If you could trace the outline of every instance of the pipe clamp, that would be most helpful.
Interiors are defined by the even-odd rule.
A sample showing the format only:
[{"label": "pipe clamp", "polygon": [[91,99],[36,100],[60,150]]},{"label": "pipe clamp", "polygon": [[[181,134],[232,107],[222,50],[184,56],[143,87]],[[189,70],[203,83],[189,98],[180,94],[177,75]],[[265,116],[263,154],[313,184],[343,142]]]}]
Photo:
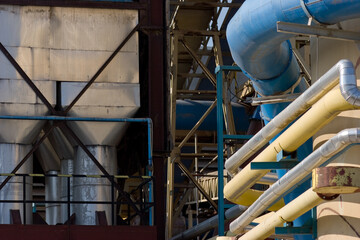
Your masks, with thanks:
[{"label": "pipe clamp", "polygon": [[308,25],[311,25],[311,21],[312,21],[319,25],[324,25],[324,24],[320,22],[313,16],[312,16],[307,7],[304,1],[305,0],[300,0],[300,4],[303,10],[309,19]]}]

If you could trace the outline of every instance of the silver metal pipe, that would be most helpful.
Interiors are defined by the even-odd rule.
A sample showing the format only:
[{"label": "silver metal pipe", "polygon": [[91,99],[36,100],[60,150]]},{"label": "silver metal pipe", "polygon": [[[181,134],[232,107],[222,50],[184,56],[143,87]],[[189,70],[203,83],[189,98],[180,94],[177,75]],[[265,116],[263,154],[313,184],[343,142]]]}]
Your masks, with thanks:
[{"label": "silver metal pipe", "polygon": [[[99,178],[88,177],[84,178],[74,178],[73,195],[74,201],[111,201],[111,184],[109,180],[105,178]],[[76,225],[96,225],[96,220],[95,211],[105,211],[107,219],[111,219],[112,214],[111,209],[111,204],[74,204],[73,208],[76,215]],[[110,175],[115,175],[116,171],[116,148],[108,146],[87,146],[89,150],[97,159],[102,166],[107,170]],[[78,146],[76,158],[74,162],[74,174],[95,175],[101,175],[103,174],[83,150],[83,149]]]},{"label": "silver metal pipe", "polygon": [[[12,172],[17,165],[31,149],[32,145],[12,144],[0,143],[0,173],[8,173]],[[0,192],[0,200],[23,200],[23,177],[17,176],[12,178],[4,187]],[[11,224],[10,210],[13,209],[20,210],[21,219],[24,224],[24,220],[23,203],[0,203],[0,224]],[[16,173],[25,173],[27,174],[32,172],[33,160],[32,155],[23,165]],[[32,177],[26,177],[26,199],[31,201],[32,197]],[[26,206],[26,223],[31,225],[32,221],[32,207],[30,202]],[[7,177],[0,177],[1,183]]]},{"label": "silver metal pipe", "polygon": [[232,176],[236,174],[239,170],[238,167],[259,150],[272,139],[290,123],[302,114],[324,95],[334,87],[338,83],[337,79],[340,78],[340,86],[342,94],[348,102],[358,104],[360,94],[356,87],[356,78],[354,68],[352,62],[348,60],[341,60],[334,66],[308,89],[279,114],[252,138],[241,148],[230,157],[225,163],[225,167]]},{"label": "silver metal pipe", "polygon": [[[60,200],[63,201],[67,201],[68,199],[68,184],[67,182],[69,179],[70,183],[70,195],[69,197],[71,202],[73,199],[73,178],[68,179],[68,177],[61,177],[60,180]],[[71,159],[63,159],[65,160],[61,160],[60,165],[61,163],[61,174],[68,175],[72,175],[74,172],[73,160]],[[67,204],[62,204],[61,207],[61,222],[63,223],[67,221],[68,219],[68,208]],[[73,212],[73,205],[70,205],[70,216]]]},{"label": "silver metal pipe", "polygon": [[279,199],[283,197],[289,190],[311,173],[313,169],[319,166],[351,144],[356,143],[360,143],[360,128],[355,128],[351,129],[346,129],[340,132],[335,136],[330,139],[287,173],[260,196],[244,213],[232,222],[230,224],[230,231],[236,234],[241,233],[243,229]]},{"label": "silver metal pipe", "polygon": [[270,172],[269,172],[258,181],[257,182],[258,184],[271,185],[275,183],[279,179],[276,173]]},{"label": "silver metal pipe", "polygon": [[[195,237],[212,229],[218,226],[218,215],[216,215],[204,221],[190,229],[187,230],[171,238],[171,240],[178,240],[182,239],[183,240],[195,238]],[[225,217],[226,221],[224,222],[227,222],[235,218],[245,211],[247,207],[239,205],[237,205],[225,211]]]},{"label": "silver metal pipe", "polygon": [[[45,182],[45,200],[48,201],[60,201],[60,190],[59,185],[60,181],[59,177],[46,177]],[[46,206],[46,222],[50,225],[56,225],[57,223],[61,223],[61,204],[57,203],[48,203],[44,206]],[[52,174],[56,175],[60,172],[56,171],[48,171],[47,174]]]}]

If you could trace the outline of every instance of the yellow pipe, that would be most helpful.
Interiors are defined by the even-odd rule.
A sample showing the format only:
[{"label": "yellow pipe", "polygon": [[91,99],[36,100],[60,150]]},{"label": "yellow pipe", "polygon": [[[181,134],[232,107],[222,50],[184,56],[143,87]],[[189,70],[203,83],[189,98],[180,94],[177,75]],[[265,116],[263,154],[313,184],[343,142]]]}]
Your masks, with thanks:
[{"label": "yellow pipe", "polygon": [[324,201],[318,194],[309,189],[297,198],[275,213],[271,215],[258,225],[250,231],[246,233],[246,234],[239,238],[239,240],[252,240],[257,239],[255,240],[265,239],[271,235],[275,233],[275,227],[282,227],[285,222],[291,222],[311,209]]},{"label": "yellow pipe", "polygon": [[[338,87],[329,92],[316,103],[298,120],[292,125],[272,143],[253,160],[253,162],[275,162],[277,153],[283,150],[287,152],[291,152],[295,150],[311,137],[320,129],[331,121],[341,112],[346,110],[359,109],[359,107],[356,107],[348,103],[342,96]],[[234,177],[231,181],[227,183],[224,189],[224,196],[230,201],[235,202],[252,186],[270,170],[250,170],[250,163],[245,168]]]},{"label": "yellow pipe", "polygon": [[[253,204],[263,193],[263,191],[256,190],[252,189],[248,189],[243,195],[236,199],[235,203],[239,205],[245,206],[249,206]],[[282,199],[281,199],[274,204],[267,210],[271,211],[276,211],[280,209],[285,206],[284,200]]]}]

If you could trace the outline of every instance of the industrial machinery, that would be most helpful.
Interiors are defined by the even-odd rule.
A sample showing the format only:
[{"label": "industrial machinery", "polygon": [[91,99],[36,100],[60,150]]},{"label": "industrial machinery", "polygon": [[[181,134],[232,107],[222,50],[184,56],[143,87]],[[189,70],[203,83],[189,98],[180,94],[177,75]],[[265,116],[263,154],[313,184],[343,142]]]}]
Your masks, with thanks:
[{"label": "industrial machinery", "polygon": [[[267,239],[351,239],[359,236],[358,222],[359,216],[354,209],[360,208],[357,193],[359,184],[356,175],[359,166],[355,156],[358,150],[359,136],[358,122],[359,94],[356,75],[359,63],[359,30],[360,4],[354,1],[315,1],[248,0],[240,1],[208,3],[218,9],[227,9],[225,16],[220,22],[216,13],[211,21],[207,33],[188,29],[181,29],[182,11],[206,5],[190,2],[178,3],[174,16],[175,27],[173,39],[180,42],[193,57],[193,52],[202,53],[205,48],[191,49],[191,40],[187,33],[199,36],[212,36],[212,46],[214,51],[216,68],[208,63],[202,65],[199,61],[206,58],[195,59],[196,65],[213,84],[216,79],[217,122],[217,168],[217,182],[218,188],[215,203],[209,202],[216,210],[214,215],[179,233],[168,235],[169,239],[180,239],[205,238],[215,228],[214,239]],[[266,125],[245,143],[228,141],[230,139],[244,139],[244,133],[229,130],[229,110],[225,107],[229,99],[243,105],[260,106],[260,115]],[[232,86],[233,72],[242,72],[236,78],[248,77],[254,90],[248,95],[235,95]],[[226,46],[220,43],[218,37],[225,28],[221,22],[226,26],[226,37],[233,59],[237,66],[218,60],[218,50],[223,49],[222,55],[226,55]],[[276,171],[279,178],[265,182],[263,177]],[[188,77],[197,78],[204,82],[202,75],[194,75],[196,68],[192,68]],[[210,91],[203,85],[199,84],[194,90],[201,92]],[[194,183],[199,192],[205,196],[212,191],[203,191]],[[175,45],[174,56],[183,57]],[[241,5],[235,15],[233,10],[237,4]],[[234,13],[230,23],[226,19]],[[349,177],[345,182],[340,175]],[[221,161],[225,161],[226,173]],[[194,181],[202,182],[201,176]],[[176,150],[171,159],[177,157]],[[230,207],[229,202],[238,204]],[[196,168],[192,176],[197,176]],[[177,73],[178,77],[187,75]],[[189,213],[186,221],[191,220]]]}]

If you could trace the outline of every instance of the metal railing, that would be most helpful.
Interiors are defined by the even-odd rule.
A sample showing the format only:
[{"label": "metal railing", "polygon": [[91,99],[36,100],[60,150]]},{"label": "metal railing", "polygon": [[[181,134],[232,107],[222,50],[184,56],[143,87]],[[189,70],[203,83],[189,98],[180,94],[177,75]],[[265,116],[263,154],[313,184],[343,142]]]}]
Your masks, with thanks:
[{"label": "metal railing", "polygon": [[[0,203],[18,203],[22,204],[23,224],[26,225],[27,213],[27,204],[35,204],[35,209],[33,206],[33,212],[36,212],[36,204],[66,204],[67,208],[67,224],[71,224],[71,206],[75,204],[92,204],[111,205],[111,225],[119,225],[115,218],[115,212],[120,213],[120,205],[127,205],[127,217],[125,221],[129,226],[133,218],[138,215],[137,213],[131,214],[130,204],[126,201],[122,201],[120,195],[116,195],[116,190],[114,185],[114,181],[110,181],[111,185],[111,201],[78,201],[71,199],[72,195],[71,188],[71,178],[106,178],[109,176],[101,175],[59,174],[22,174],[0,173],[0,176],[22,177],[22,192],[23,200],[17,200],[12,199],[8,200],[0,200]],[[35,177],[41,177],[48,178],[55,177],[66,178],[66,200],[36,200],[27,199],[26,181],[28,177],[34,178]],[[134,189],[126,193],[130,196],[139,191],[139,197],[134,203],[139,207],[143,223],[146,215],[150,215],[151,209],[155,204],[150,200],[149,189],[155,178],[151,176],[138,176],[116,175],[111,175],[111,179],[142,179],[141,183]],[[16,182],[20,185],[20,180]],[[62,197],[59,194],[59,199]]]}]

